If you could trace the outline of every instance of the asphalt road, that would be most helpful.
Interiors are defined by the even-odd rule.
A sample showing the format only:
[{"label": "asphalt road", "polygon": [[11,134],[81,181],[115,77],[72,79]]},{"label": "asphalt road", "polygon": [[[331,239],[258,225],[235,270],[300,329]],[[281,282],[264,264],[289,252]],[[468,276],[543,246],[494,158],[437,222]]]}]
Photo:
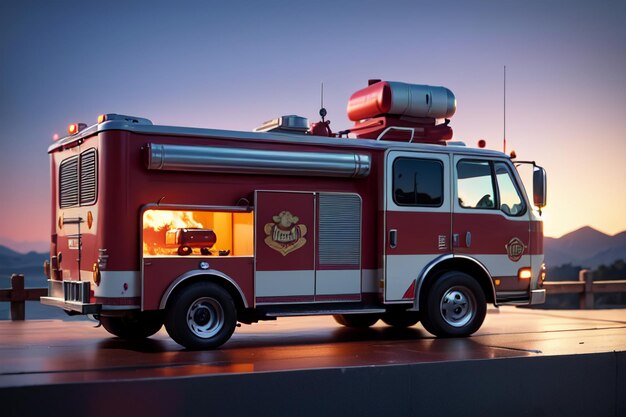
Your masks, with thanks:
[{"label": "asphalt road", "polygon": [[626,351],[626,310],[550,311],[505,307],[489,310],[484,326],[473,337],[458,339],[435,339],[418,324],[410,329],[393,329],[380,322],[370,329],[360,330],[342,328],[329,316],[285,318],[238,328],[230,341],[219,350],[199,352],[185,350],[170,339],[164,329],[150,339],[137,343],[130,343],[111,336],[102,328],[95,328],[96,323],[88,321],[68,322],[57,320],[29,320],[22,322],[0,321],[0,387],[21,386],[104,380],[126,380],[211,374],[264,372],[271,371],[368,366],[547,355],[565,355],[620,351]]}]

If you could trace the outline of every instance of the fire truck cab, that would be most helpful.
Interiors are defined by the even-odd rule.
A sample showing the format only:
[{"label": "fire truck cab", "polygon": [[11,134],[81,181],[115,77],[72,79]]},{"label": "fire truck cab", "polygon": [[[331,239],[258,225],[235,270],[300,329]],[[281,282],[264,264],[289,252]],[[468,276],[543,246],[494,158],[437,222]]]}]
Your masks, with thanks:
[{"label": "fire truck cab", "polygon": [[159,126],[144,118],[112,114],[101,115],[96,125],[71,125],[68,136],[50,145],[52,190],[51,252],[46,266],[50,294],[40,300],[45,304],[57,306],[72,314],[93,314],[111,334],[128,339],[146,338],[164,326],[173,340],[192,350],[219,347],[230,338],[238,322],[248,324],[284,316],[332,315],[341,326],[368,327],[381,320],[389,326],[408,327],[420,321],[428,332],[441,337],[468,336],[480,329],[488,305],[544,303],[543,227],[538,210],[546,203],[546,173],[533,163],[533,201],[528,199],[514,160],[502,152],[471,148],[453,141],[449,120],[456,108],[455,96],[446,88],[375,80],[350,98],[347,115],[356,123],[352,129],[333,135],[326,120],[310,125],[300,116],[285,116],[268,122],[253,132]]}]

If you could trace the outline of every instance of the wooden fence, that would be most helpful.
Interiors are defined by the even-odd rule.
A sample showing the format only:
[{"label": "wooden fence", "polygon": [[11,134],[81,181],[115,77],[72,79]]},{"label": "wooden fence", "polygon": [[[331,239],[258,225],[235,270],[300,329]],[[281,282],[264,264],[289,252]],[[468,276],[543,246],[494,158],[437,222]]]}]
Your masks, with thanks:
[{"label": "wooden fence", "polygon": [[626,292],[626,280],[613,280],[593,281],[593,275],[592,271],[584,269],[579,272],[579,281],[546,281],[542,284],[548,295],[559,294],[579,294],[579,309],[594,309],[594,294],[599,293],[607,293]]},{"label": "wooden fence", "polygon": [[12,274],[11,279],[11,289],[0,289],[0,302],[10,302],[10,314],[11,320],[25,320],[25,301],[39,301],[40,297],[48,294],[48,288],[24,288],[24,274]]},{"label": "wooden fence", "polygon": [[[580,309],[594,309],[594,294],[599,293],[605,293],[626,292],[626,280],[593,281],[593,275],[591,271],[587,270],[580,270],[578,281],[544,281],[543,286],[547,291],[547,295],[560,294],[579,294],[579,301]],[[47,288],[24,288],[24,274],[13,274],[11,277],[11,289],[0,289],[0,302],[11,302],[10,313],[11,320],[25,320],[25,301],[39,301],[40,296],[45,296],[49,293]]]}]

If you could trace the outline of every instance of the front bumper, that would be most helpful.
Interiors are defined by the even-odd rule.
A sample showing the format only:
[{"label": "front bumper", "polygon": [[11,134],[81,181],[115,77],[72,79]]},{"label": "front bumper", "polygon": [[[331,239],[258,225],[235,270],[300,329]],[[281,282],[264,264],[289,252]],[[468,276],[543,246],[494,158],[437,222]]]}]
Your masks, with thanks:
[{"label": "front bumper", "polygon": [[530,295],[530,303],[528,303],[532,305],[535,304],[541,304],[545,303],[546,297],[546,290],[544,289],[539,289],[535,290],[531,290]]}]

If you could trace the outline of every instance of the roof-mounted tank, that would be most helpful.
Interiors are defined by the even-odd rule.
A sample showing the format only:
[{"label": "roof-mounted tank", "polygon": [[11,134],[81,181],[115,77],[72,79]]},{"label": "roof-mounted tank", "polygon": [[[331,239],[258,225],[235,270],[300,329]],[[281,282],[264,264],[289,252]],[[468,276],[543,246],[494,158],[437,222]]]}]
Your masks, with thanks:
[{"label": "roof-mounted tank", "polygon": [[369,86],[354,93],[350,98],[347,110],[349,119],[355,122],[355,126],[349,130],[360,138],[435,143],[439,143],[452,138],[452,130],[448,125],[450,117],[456,112],[456,100],[454,94],[447,88],[441,87],[375,80],[371,80]]}]

